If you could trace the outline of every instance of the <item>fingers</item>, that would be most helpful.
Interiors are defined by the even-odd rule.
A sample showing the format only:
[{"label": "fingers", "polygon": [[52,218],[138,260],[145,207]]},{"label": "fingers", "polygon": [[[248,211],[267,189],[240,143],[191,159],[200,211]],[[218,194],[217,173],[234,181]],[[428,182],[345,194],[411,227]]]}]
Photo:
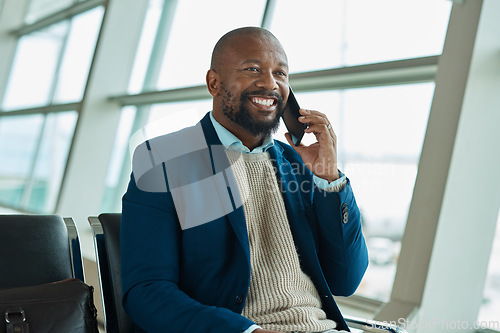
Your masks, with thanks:
[{"label": "fingers", "polygon": [[336,139],[336,136],[330,123],[327,117],[322,113],[318,111],[303,109],[299,109],[302,116],[298,117],[300,122],[308,124],[308,128],[304,131],[307,133],[313,133],[317,135],[322,133],[326,133],[330,134],[331,138]]},{"label": "fingers", "polygon": [[306,123],[310,125],[320,124],[324,124],[326,128],[329,124],[330,124],[327,117],[322,113],[318,111],[304,109],[300,109],[300,112],[301,116],[299,117],[299,121],[303,123]]},{"label": "fingers", "polygon": [[305,133],[313,133],[317,134],[326,133],[330,134],[330,136],[332,136],[332,132],[331,128],[328,128],[328,125],[324,124],[318,124],[314,125],[310,123],[309,122],[309,126],[305,129]]}]

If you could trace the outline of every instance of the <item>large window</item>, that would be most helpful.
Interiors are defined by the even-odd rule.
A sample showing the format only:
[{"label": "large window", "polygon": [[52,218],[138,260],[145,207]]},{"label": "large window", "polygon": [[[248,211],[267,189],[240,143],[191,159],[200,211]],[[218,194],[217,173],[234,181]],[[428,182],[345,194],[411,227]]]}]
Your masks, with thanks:
[{"label": "large window", "polygon": [[62,22],[39,31],[27,35],[20,38],[5,96],[2,106],[3,111],[26,108],[49,104],[53,97],[56,74],[58,70],[64,42],[67,34],[69,25],[68,22]]},{"label": "large window", "polygon": [[0,204],[17,208],[27,211],[41,213],[49,213],[53,211],[58,197],[59,188],[65,165],[77,117],[76,111],[53,113],[46,115],[38,114],[23,116],[16,116],[0,118],[0,156],[2,156],[2,162],[0,166]]},{"label": "large window", "polygon": [[82,97],[103,13],[103,9],[99,7],[77,16],[71,20],[64,21],[21,37],[19,41],[2,107],[4,111],[40,106],[53,103],[78,102]]},{"label": "large window", "polygon": [[[206,72],[209,67],[212,49],[218,38],[226,32],[238,27],[251,25],[256,26],[260,25],[265,4],[265,0],[254,0],[250,6],[244,6],[244,11],[239,1],[226,0],[202,1],[190,0],[179,1],[168,39],[168,43],[157,84],[159,90],[203,84]],[[193,25],[200,27],[211,27],[208,29],[192,29]]]},{"label": "large window", "polygon": [[35,155],[37,148],[37,142],[40,135],[41,129],[44,119],[43,115],[31,115],[22,117],[0,118],[0,154],[5,162],[0,164],[0,174],[2,175],[0,179],[0,199],[3,204],[13,206],[20,206],[25,186],[25,181],[29,174],[33,164],[31,160]]},{"label": "large window", "polygon": [[35,22],[40,19],[55,13],[69,6],[73,3],[77,2],[82,0],[30,0],[29,4],[25,18],[25,23],[31,23]]},{"label": "large window", "polygon": [[[51,213],[55,209],[78,116],[80,102],[82,100],[103,14],[103,7],[94,7],[67,20],[68,15],[54,23],[28,33],[20,35],[7,83],[3,99],[0,103],[0,158],[2,162],[0,168],[0,205],[18,209],[23,211],[41,213]],[[34,23],[71,5],[71,1],[51,1],[33,0],[29,4],[25,19],[26,23]]]},{"label": "large window", "polygon": [[312,0],[305,2],[298,0],[278,0],[270,28],[285,46],[291,67],[293,72],[299,72],[344,66],[348,66],[441,54],[451,3],[446,1],[427,0],[423,1],[391,0],[374,1],[364,0],[336,0],[332,1]]}]

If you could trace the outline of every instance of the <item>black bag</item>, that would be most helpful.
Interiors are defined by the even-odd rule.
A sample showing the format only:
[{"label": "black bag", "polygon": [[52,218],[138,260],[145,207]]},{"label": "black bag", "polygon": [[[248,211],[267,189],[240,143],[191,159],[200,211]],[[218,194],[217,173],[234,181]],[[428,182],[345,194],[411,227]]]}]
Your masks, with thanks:
[{"label": "black bag", "polygon": [[0,333],[85,333],[89,332],[98,333],[97,322],[97,312],[93,300],[93,287],[88,285],[77,279],[68,279],[62,281],[34,286],[4,289],[0,289]]}]

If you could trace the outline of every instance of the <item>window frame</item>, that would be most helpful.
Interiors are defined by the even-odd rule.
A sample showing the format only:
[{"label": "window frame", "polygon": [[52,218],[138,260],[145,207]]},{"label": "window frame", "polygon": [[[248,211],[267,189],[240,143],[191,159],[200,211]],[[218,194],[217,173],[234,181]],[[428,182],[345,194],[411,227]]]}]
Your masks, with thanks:
[{"label": "window frame", "polygon": [[[6,62],[6,68],[12,68],[14,58],[20,38],[31,33],[39,31],[58,23],[65,21],[71,21],[75,16],[101,6],[105,7],[107,0],[92,0],[78,1],[71,5],[56,12],[41,18],[33,23],[27,24],[24,21],[24,13],[29,3],[29,0],[19,1],[16,7],[17,15],[18,28],[12,29],[7,32],[11,40],[10,49],[6,53],[11,55]],[[48,115],[63,112],[77,111],[77,124],[81,111],[84,98],[83,95],[80,101],[69,103],[52,103],[56,89],[60,70],[64,56],[65,48],[72,27],[69,27],[64,37],[58,54],[52,82],[49,91],[49,104],[33,107],[13,109],[8,111],[0,109],[0,119],[7,117],[14,117],[24,115],[29,115],[42,114],[44,118],[43,124],[45,124]],[[19,207],[4,207],[10,209],[15,209],[27,213],[35,213],[27,208],[27,200],[31,195],[32,188],[28,185],[33,183],[36,166],[36,160],[40,153],[41,144],[37,144],[37,147],[33,154],[32,165],[29,173],[26,178],[27,190],[23,194],[23,199]],[[3,101],[11,71],[7,70],[4,77],[0,77],[0,102]],[[66,173],[66,167],[72,152],[73,140],[69,144],[69,149],[59,189],[63,186]],[[49,211],[55,210],[60,196],[59,194],[55,201],[55,207],[50,207]],[[39,140],[43,136],[45,125],[42,125],[39,136]],[[6,1],[3,5],[12,5],[12,1]],[[89,67],[92,68],[92,62]]]}]

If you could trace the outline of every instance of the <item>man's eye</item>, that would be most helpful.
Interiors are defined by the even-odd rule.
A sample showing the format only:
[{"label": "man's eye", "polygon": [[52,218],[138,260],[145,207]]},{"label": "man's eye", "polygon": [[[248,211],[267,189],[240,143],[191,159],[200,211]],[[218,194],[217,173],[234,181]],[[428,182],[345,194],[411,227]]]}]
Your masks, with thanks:
[{"label": "man's eye", "polygon": [[287,73],[283,71],[279,71],[275,73],[277,74],[277,75],[285,77],[287,76]]},{"label": "man's eye", "polygon": [[256,67],[249,67],[244,70],[255,72],[259,71],[258,70],[258,68]]}]

